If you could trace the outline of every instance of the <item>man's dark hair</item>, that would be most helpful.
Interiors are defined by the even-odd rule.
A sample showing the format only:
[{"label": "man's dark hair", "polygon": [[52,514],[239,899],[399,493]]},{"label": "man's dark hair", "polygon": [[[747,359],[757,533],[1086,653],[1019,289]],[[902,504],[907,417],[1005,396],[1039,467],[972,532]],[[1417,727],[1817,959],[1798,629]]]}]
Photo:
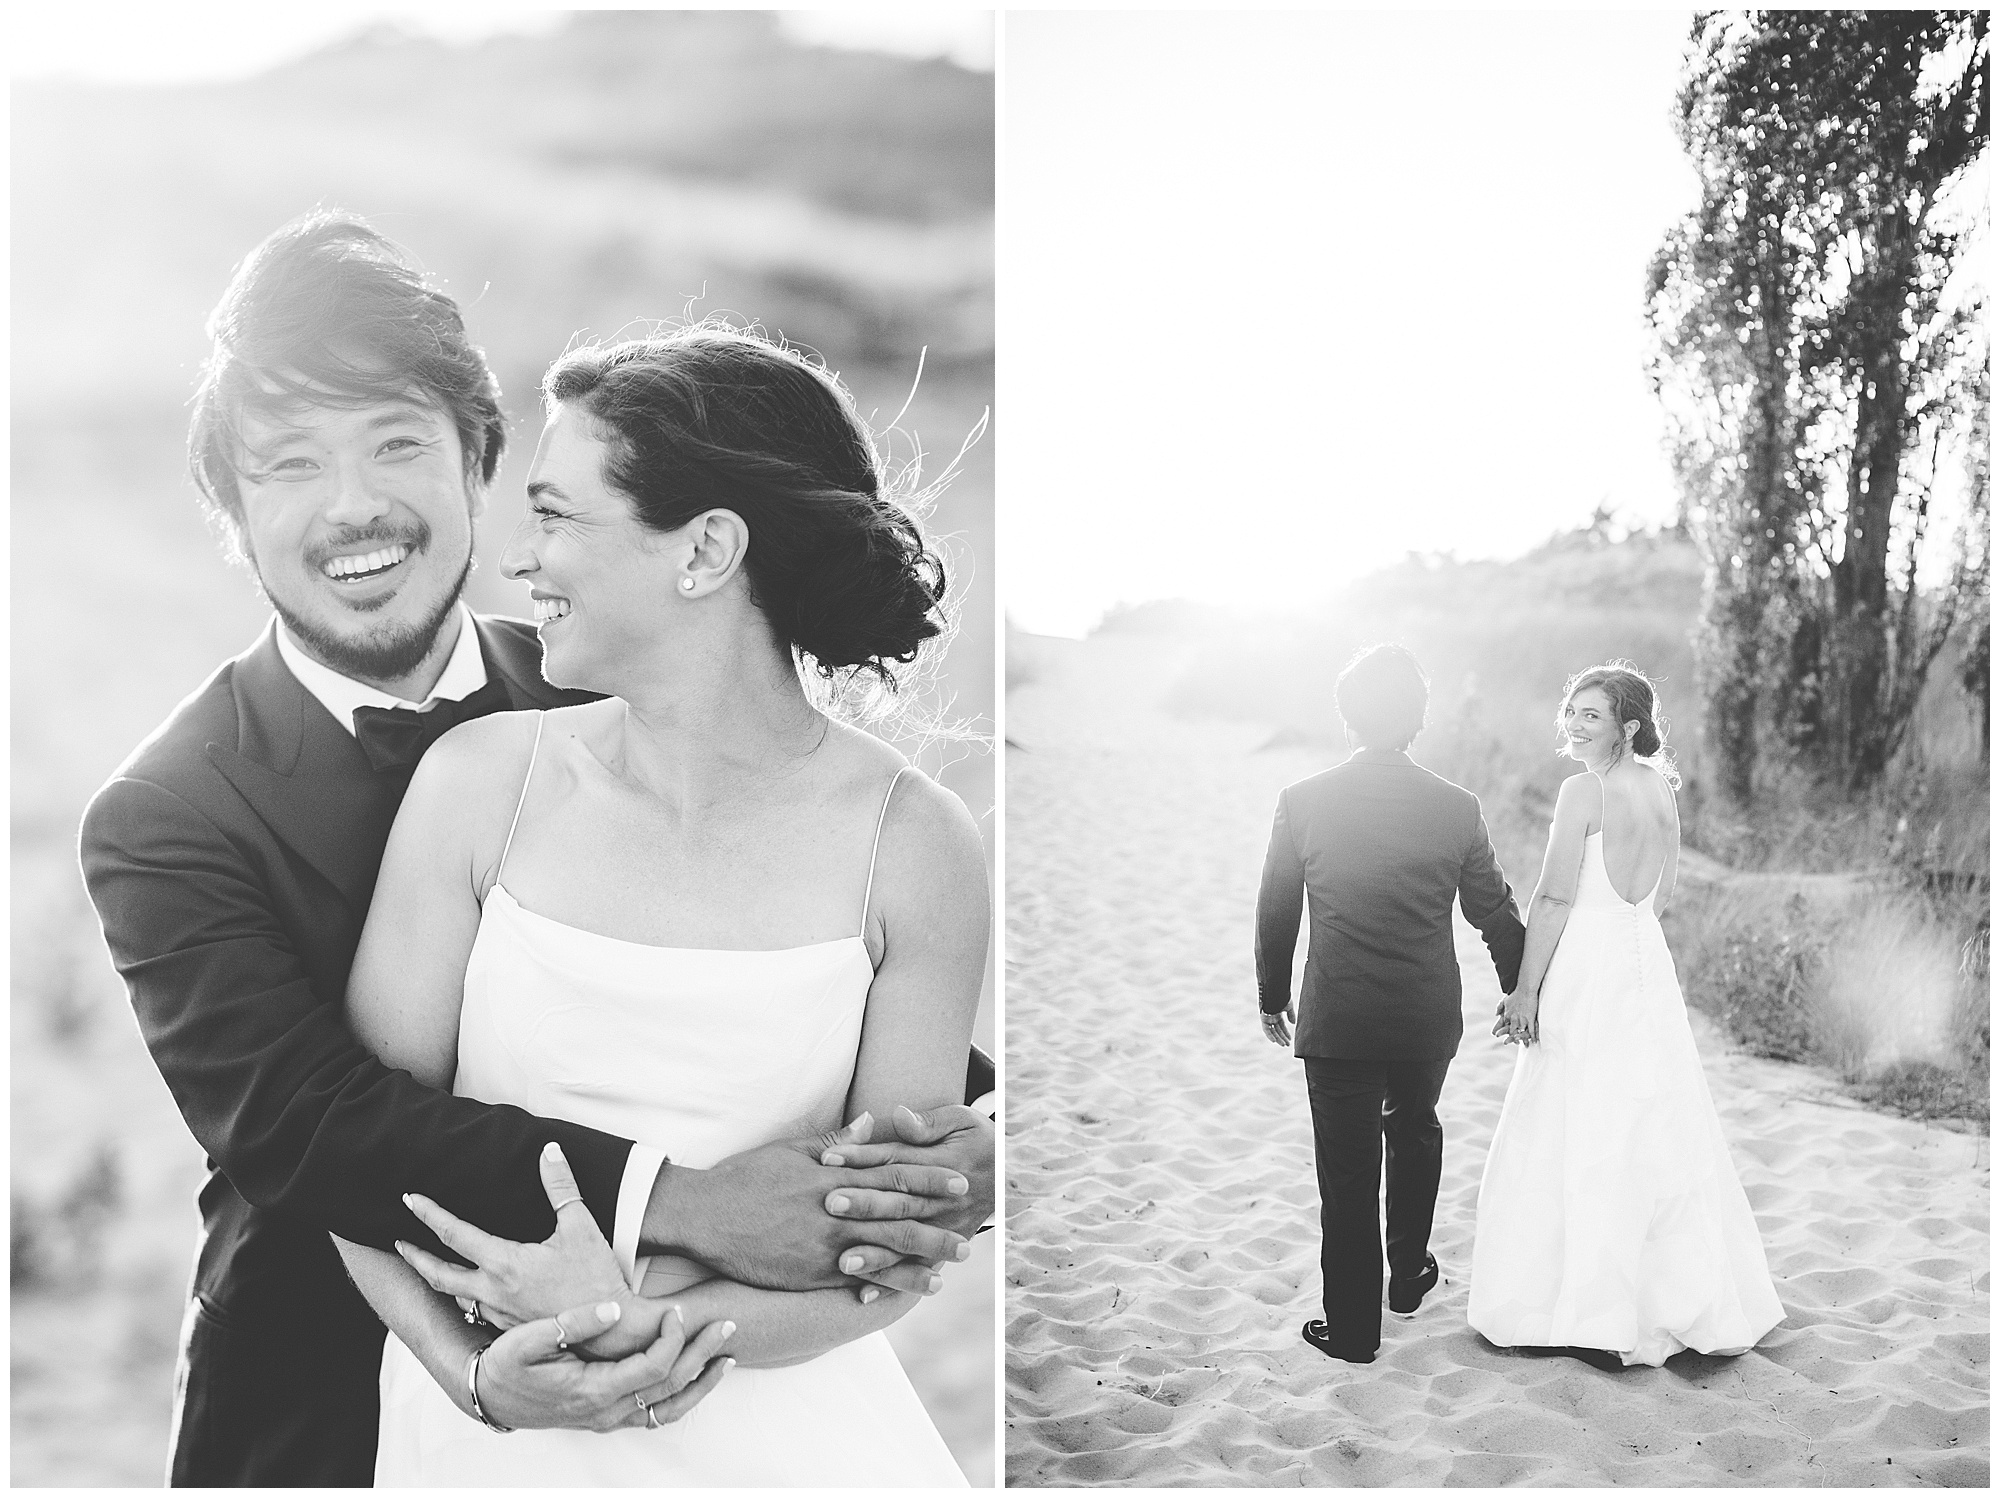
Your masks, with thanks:
[{"label": "man's dark hair", "polygon": [[1381,645],[1356,654],[1336,682],[1336,704],[1347,727],[1364,748],[1401,750],[1407,748],[1424,725],[1428,699],[1428,680],[1412,652],[1398,645]]},{"label": "man's dark hair", "polygon": [[405,252],[356,217],[318,210],[286,224],[257,246],[241,263],[207,324],[212,347],[194,403],[189,442],[190,469],[208,507],[240,546],[243,520],[238,468],[244,446],[239,424],[246,411],[277,418],[310,407],[359,407],[414,394],[453,419],[460,436],[468,482],[490,483],[506,441],[498,385],[480,350],[468,342],[459,308],[450,297],[428,285]]}]

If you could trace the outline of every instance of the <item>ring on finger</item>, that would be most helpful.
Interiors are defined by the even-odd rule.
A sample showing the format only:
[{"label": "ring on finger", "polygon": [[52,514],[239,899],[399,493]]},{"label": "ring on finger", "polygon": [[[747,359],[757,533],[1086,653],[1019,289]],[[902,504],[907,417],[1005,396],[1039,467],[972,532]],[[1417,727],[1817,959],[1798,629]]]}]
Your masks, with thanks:
[{"label": "ring on finger", "polygon": [[568,1351],[570,1345],[567,1338],[567,1331],[558,1314],[553,1318],[558,1329],[557,1348],[563,1351]]},{"label": "ring on finger", "polygon": [[655,1405],[645,1403],[644,1408],[649,1429],[657,1429],[662,1428],[656,1414]]},{"label": "ring on finger", "polygon": [[572,1204],[582,1203],[584,1199],[579,1195],[574,1195],[554,1205],[553,1211],[558,1214],[564,1208]]}]

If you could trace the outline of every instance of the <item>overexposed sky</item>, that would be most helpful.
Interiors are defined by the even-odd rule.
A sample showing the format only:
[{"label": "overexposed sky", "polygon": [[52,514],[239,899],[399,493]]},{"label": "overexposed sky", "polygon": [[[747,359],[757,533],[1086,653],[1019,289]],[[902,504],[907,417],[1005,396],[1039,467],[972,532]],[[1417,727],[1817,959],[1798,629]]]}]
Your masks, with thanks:
[{"label": "overexposed sky", "polygon": [[1340,583],[1418,550],[1473,557],[1517,555],[1604,505],[1636,521],[1666,519],[1675,503],[1657,409],[1642,377],[1644,271],[1667,225],[1696,202],[1697,185],[1672,133],[1670,111],[1689,13],[1009,13],[1004,26],[1000,266],[1001,584],[1010,617],[1030,631],[1081,634],[1113,604],[1173,596],[1266,608],[1311,605]]},{"label": "overexposed sky", "polygon": [[[317,0],[311,5],[208,3],[121,7],[113,18],[94,5],[18,7],[9,24],[9,74],[16,78],[59,76],[108,83],[176,84],[246,77],[339,40],[371,24],[392,23],[451,41],[468,42],[499,33],[541,33],[558,26],[568,12],[538,6],[441,0],[372,3],[368,0]],[[990,11],[904,8],[847,8],[782,14],[786,27],[803,42],[924,56],[946,56],[966,67],[987,70],[993,67],[993,25]]]}]

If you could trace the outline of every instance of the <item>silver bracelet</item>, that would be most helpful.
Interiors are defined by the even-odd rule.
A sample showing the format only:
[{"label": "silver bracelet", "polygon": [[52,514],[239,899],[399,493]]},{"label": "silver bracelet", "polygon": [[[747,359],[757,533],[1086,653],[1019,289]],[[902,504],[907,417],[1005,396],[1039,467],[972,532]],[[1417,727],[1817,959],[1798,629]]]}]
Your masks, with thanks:
[{"label": "silver bracelet", "polygon": [[466,1376],[473,1413],[477,1419],[489,1429],[499,1433],[513,1433],[516,1428],[502,1425],[490,1418],[483,1410],[477,1388],[477,1377],[482,1357],[491,1344],[485,1343],[476,1348],[470,1355],[467,1365]]}]

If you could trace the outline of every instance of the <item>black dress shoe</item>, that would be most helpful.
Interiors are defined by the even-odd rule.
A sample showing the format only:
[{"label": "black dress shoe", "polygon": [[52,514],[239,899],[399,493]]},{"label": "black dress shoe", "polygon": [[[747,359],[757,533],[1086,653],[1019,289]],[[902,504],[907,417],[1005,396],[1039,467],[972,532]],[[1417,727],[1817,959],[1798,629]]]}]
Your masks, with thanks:
[{"label": "black dress shoe", "polygon": [[1412,1315],[1417,1311],[1426,1295],[1439,1282],[1440,1270],[1434,1256],[1427,1254],[1425,1267],[1419,1276],[1407,1281],[1390,1280],[1388,1295],[1389,1310],[1398,1315]]},{"label": "black dress shoe", "polygon": [[1376,1354],[1375,1349],[1343,1345],[1330,1340],[1327,1322],[1310,1319],[1302,1325],[1302,1336],[1304,1340],[1329,1357],[1360,1364],[1372,1363]]}]

